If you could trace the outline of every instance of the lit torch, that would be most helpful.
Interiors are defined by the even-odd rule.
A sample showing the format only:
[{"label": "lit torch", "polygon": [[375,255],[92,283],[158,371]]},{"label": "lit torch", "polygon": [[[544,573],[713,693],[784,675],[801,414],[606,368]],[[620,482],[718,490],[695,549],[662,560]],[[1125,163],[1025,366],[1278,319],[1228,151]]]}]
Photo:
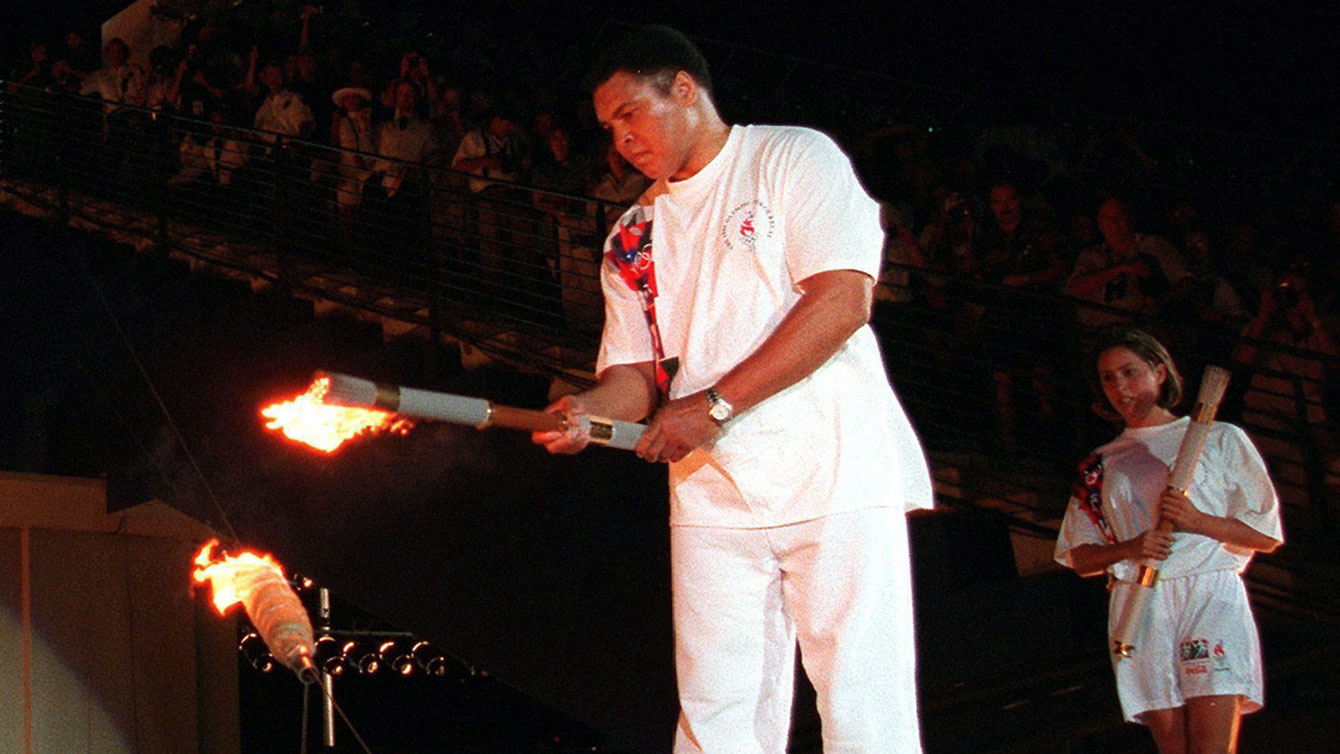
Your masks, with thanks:
[{"label": "lit torch", "polygon": [[216,552],[219,540],[211,540],[204,545],[195,558],[194,581],[198,583],[211,582],[215,607],[222,616],[231,605],[241,602],[247,615],[273,656],[296,673],[304,683],[314,683],[319,677],[312,659],[315,650],[314,633],[308,614],[284,576],[282,569],[270,556],[244,552],[236,556],[225,556]]},{"label": "lit torch", "polygon": [[[1186,496],[1194,476],[1194,471],[1207,439],[1208,434],[1230,378],[1230,372],[1218,366],[1207,366],[1203,375],[1197,402],[1190,415],[1190,420],[1168,479],[1167,488]],[[1148,559],[1141,563],[1129,598],[1124,604],[1125,609],[1117,616],[1112,635],[1114,654],[1124,657],[1132,656],[1138,644],[1138,639],[1159,572],[1157,560]],[[1158,528],[1165,531],[1173,531],[1174,523],[1164,520],[1158,523]]]},{"label": "lit torch", "polygon": [[[566,431],[571,428],[563,417],[546,412],[499,405],[485,399],[385,384],[342,374],[317,372],[307,393],[292,401],[267,407],[260,413],[271,421],[266,428],[280,429],[289,437],[330,453],[346,440],[360,434],[388,431],[404,434],[414,425],[409,418],[461,424],[481,429],[492,427],[531,431]],[[645,425],[592,416],[584,418],[581,430],[589,432],[590,442],[620,449],[633,449],[645,429]]]}]

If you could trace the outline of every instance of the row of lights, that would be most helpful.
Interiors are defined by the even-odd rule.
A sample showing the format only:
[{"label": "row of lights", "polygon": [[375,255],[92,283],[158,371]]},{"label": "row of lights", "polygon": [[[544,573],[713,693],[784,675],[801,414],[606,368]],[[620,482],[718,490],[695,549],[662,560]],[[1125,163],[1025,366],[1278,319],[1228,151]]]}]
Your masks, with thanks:
[{"label": "row of lights", "polygon": [[[350,639],[343,640],[329,634],[324,634],[316,640],[315,661],[325,674],[336,677],[354,674],[372,675],[384,672],[405,677],[418,674],[433,677],[446,677],[456,667],[462,676],[472,675],[471,671],[462,664],[447,657],[443,652],[427,641],[419,640],[387,639],[373,643]],[[274,670],[278,662],[269,652],[263,640],[255,630],[249,630],[239,642],[239,650],[250,666],[259,671],[267,673]]]}]

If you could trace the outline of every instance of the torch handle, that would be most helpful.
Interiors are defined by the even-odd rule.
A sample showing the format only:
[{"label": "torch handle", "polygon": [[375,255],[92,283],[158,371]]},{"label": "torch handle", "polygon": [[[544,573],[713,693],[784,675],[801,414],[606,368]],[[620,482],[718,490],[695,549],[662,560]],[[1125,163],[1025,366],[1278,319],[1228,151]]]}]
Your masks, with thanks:
[{"label": "torch handle", "polygon": [[547,412],[493,404],[491,425],[509,429],[529,431],[562,431],[565,427],[565,423],[561,417]]}]

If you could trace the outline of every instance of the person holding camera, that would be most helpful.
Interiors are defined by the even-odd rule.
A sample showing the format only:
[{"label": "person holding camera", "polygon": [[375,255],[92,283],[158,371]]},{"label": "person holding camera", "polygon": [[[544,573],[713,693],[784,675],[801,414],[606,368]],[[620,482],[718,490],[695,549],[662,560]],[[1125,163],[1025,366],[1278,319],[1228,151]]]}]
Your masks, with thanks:
[{"label": "person holding camera", "polygon": [[1232,355],[1237,364],[1251,369],[1250,382],[1244,397],[1243,422],[1268,433],[1256,438],[1266,456],[1287,459],[1292,462],[1279,465],[1280,473],[1299,473],[1303,477],[1290,479],[1291,487],[1306,486],[1310,495],[1320,494],[1332,500],[1340,499],[1340,439],[1328,418],[1326,388],[1334,382],[1340,348],[1318,314],[1312,295],[1307,265],[1298,260],[1277,277],[1275,286],[1263,291],[1256,315],[1242,330],[1243,337]]},{"label": "person holding camera", "polygon": [[[1165,302],[1174,296],[1176,287],[1188,281],[1191,276],[1177,250],[1161,237],[1135,232],[1126,202],[1112,197],[1100,204],[1096,220],[1104,243],[1080,253],[1064,290],[1068,295],[1108,307],[1148,316],[1154,315]],[[1119,314],[1092,307],[1082,307],[1079,312],[1080,324],[1095,327],[1124,319]]]}]

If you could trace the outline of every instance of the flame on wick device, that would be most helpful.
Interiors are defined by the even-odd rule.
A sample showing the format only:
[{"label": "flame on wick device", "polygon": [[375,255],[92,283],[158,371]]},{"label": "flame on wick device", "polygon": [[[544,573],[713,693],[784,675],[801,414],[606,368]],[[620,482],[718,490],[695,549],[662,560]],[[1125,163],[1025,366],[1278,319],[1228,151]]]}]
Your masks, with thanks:
[{"label": "flame on wick device", "polygon": [[262,409],[260,414],[271,421],[265,425],[267,429],[279,430],[289,438],[331,454],[346,441],[360,435],[382,432],[405,434],[415,425],[412,421],[396,414],[376,409],[331,405],[322,402],[330,388],[330,378],[320,377],[314,381],[306,392],[290,401],[273,404]]}]

